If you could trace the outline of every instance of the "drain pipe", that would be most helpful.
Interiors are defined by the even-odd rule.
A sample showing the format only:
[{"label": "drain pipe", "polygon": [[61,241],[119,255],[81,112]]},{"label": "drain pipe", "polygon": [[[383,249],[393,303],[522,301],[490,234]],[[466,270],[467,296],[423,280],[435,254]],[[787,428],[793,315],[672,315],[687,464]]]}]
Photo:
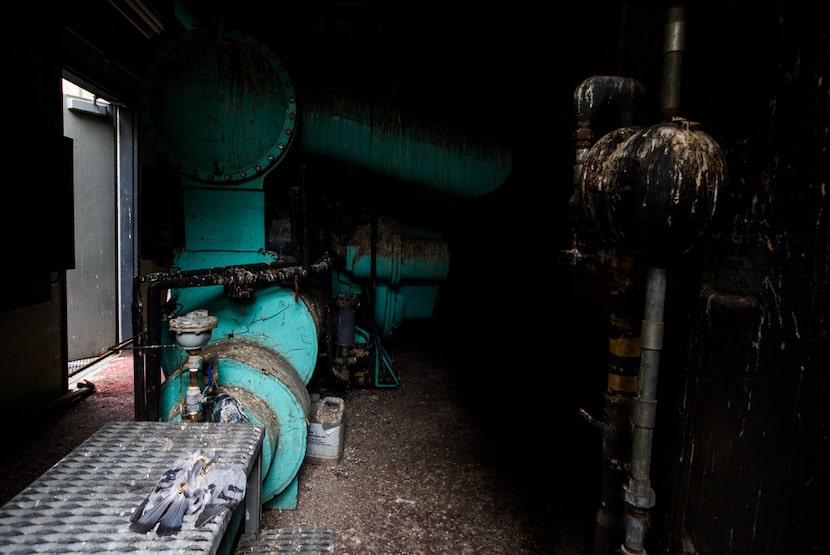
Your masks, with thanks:
[{"label": "drain pipe", "polygon": [[630,478],[627,486],[624,486],[624,499],[628,506],[626,522],[625,542],[622,548],[622,553],[628,555],[645,555],[644,539],[649,523],[649,509],[655,505],[655,494],[651,486],[650,473],[653,436],[656,418],[658,372],[664,333],[664,312],[666,281],[666,268],[651,266],[647,269],[646,280],[646,295],[641,334],[640,368],[637,395],[634,400],[632,423],[632,445]]},{"label": "drain pipe", "polygon": [[[634,401],[632,424],[632,446],[630,479],[624,490],[624,499],[628,507],[626,522],[625,542],[621,549],[623,555],[646,555],[645,536],[649,526],[649,511],[655,504],[655,495],[650,478],[652,449],[656,417],[658,374],[664,334],[664,313],[666,282],[666,268],[652,265],[648,267],[646,275],[646,294],[641,335],[641,353],[638,391]],[[664,29],[664,60],[661,93],[661,115],[665,121],[670,121],[679,115],[682,61],[685,46],[685,23],[684,10],[681,5],[673,5],[668,8],[667,19]]]}]

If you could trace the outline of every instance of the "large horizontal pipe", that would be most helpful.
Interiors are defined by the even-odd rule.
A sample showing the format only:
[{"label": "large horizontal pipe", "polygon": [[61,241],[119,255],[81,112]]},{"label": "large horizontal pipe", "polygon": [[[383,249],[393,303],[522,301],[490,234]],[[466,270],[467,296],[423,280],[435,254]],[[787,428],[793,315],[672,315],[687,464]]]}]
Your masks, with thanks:
[{"label": "large horizontal pipe", "polygon": [[362,168],[457,197],[479,197],[491,193],[504,183],[512,170],[512,156],[507,146],[492,139],[459,130],[448,122],[423,116],[404,116],[395,108],[385,103],[329,95],[322,97],[301,99],[299,148],[309,154],[333,158]]}]

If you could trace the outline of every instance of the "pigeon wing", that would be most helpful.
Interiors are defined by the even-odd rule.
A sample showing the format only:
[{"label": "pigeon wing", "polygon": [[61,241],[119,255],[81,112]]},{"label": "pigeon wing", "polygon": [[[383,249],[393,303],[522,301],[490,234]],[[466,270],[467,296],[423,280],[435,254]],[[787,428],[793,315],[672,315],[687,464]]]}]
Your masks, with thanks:
[{"label": "pigeon wing", "polygon": [[159,536],[167,536],[175,534],[181,530],[183,519],[187,506],[187,500],[183,494],[179,494],[173,498],[167,508],[158,520],[158,527],[155,533]]},{"label": "pigeon wing", "polygon": [[192,480],[201,473],[206,459],[198,452],[178,458],[174,463],[163,475],[153,490],[134,511],[131,516],[130,530],[141,533],[146,533],[159,523],[158,535],[167,535],[174,533],[180,529],[183,515],[187,507],[187,500],[184,493]]},{"label": "pigeon wing", "polygon": [[211,466],[208,470],[205,477],[208,487],[212,494],[199,515],[195,525],[199,528],[227,509],[232,510],[236,508],[245,496],[247,481],[247,477],[241,466],[217,464]]},{"label": "pigeon wing", "polygon": [[[181,530],[184,514],[194,512],[191,508],[191,504],[200,497],[205,476],[204,468],[209,459],[198,455],[192,465],[187,471],[187,480],[185,485],[181,488],[159,520],[156,533],[160,536],[169,536],[177,533]],[[185,463],[190,465],[190,460]]]},{"label": "pigeon wing", "polygon": [[144,533],[152,529],[173,502],[178,494],[186,475],[186,470],[175,466],[166,471],[153,490],[132,513],[130,529],[134,531]]}]

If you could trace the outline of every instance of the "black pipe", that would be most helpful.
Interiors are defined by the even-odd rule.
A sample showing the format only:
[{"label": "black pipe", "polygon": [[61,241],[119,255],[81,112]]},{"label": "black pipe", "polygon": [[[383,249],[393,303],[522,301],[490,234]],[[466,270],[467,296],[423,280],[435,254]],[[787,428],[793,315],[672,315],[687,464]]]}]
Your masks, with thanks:
[{"label": "black pipe", "polygon": [[223,285],[229,290],[261,284],[283,283],[306,278],[311,273],[321,273],[331,269],[331,258],[326,254],[307,269],[300,266],[288,266],[281,262],[270,262],[165,273],[149,274],[136,278],[134,288],[134,325],[141,324],[140,284],[150,282],[147,292],[147,324],[146,343],[135,351],[135,408],[136,420],[159,421],[159,396],[161,385],[161,331],[162,313],[161,292],[168,289]]},{"label": "black pipe", "polygon": [[614,108],[614,113],[618,120],[619,126],[627,126],[634,125],[643,113],[643,102],[645,89],[641,83],[631,77],[611,76],[604,76],[600,75],[587,78],[580,83],[574,93],[574,105],[577,121],[577,127],[591,127],[592,121],[601,109],[608,108]]},{"label": "black pipe", "polygon": [[[596,127],[600,126],[599,133],[605,132],[603,127],[630,126],[641,119],[644,112],[643,102],[645,89],[637,80],[627,77],[598,75],[590,77],[582,81],[575,91],[573,99],[577,125],[573,137],[575,145],[575,160],[573,170],[573,189],[569,202],[570,216],[573,221],[572,230],[572,243],[563,253],[564,260],[573,265],[594,258],[587,253],[592,244],[597,242],[594,238],[595,230],[584,226],[584,208],[580,194],[580,184],[583,167],[597,135]],[[598,123],[600,112],[604,115],[605,122]],[[612,114],[608,111],[613,108]]]},{"label": "black pipe", "polygon": [[161,354],[160,350],[161,340],[161,288],[158,284],[149,286],[147,295],[148,309],[147,349],[145,359],[145,364],[143,368],[142,382],[144,386],[144,397],[141,401],[144,405],[144,418],[148,421],[159,421],[159,392],[161,381],[160,377],[161,369]]},{"label": "black pipe", "polygon": [[[146,334],[142,334],[140,331],[134,336],[137,340],[134,345],[133,356],[134,407],[135,421],[146,421],[146,402],[144,378],[145,373],[144,370],[145,361],[143,348],[146,341]],[[142,315],[141,284],[141,276],[136,276],[133,281],[133,292],[132,310],[133,330],[144,330]],[[141,341],[143,336],[145,342]]]},{"label": "black pipe", "polygon": [[308,168],[305,164],[301,168],[301,207],[302,229],[302,257],[301,259],[303,268],[307,270],[309,268],[310,260],[310,252],[309,235],[308,222],[307,199],[307,191],[306,176]]},{"label": "black pipe", "polygon": [[642,295],[636,263],[631,257],[618,256],[613,269],[613,279],[609,296],[608,366],[607,387],[605,395],[604,425],[599,426],[602,436],[602,449],[601,498],[596,520],[593,555],[608,555],[619,552],[619,547],[623,541],[625,509],[623,498],[623,489],[630,470],[631,452],[631,419],[634,396],[637,392],[640,357],[640,324],[642,317],[640,302]]}]

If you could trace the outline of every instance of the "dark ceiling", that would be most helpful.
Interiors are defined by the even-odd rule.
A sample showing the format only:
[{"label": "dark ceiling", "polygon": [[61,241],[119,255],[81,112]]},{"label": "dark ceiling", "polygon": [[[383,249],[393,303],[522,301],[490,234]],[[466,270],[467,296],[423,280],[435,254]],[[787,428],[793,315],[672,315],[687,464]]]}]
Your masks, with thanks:
[{"label": "dark ceiling", "polygon": [[[185,29],[185,25],[218,23],[253,36],[267,44],[285,64],[299,91],[306,86],[344,87],[393,100],[404,106],[443,113],[462,119],[515,130],[523,119],[552,110],[568,110],[574,88],[584,78],[599,71],[617,73],[626,54],[619,37],[631,20],[647,26],[656,18],[655,34],[642,35],[658,39],[653,54],[659,62],[659,35],[661,11],[638,5],[645,19],[622,2],[610,0],[588,5],[574,5],[566,17],[537,2],[441,2],[437,0],[403,1],[274,0],[267,2],[253,0],[186,2],[155,0],[147,3],[158,16],[163,28],[160,35],[146,36],[123,15],[122,5],[137,5],[131,0],[98,0],[74,4],[65,11],[63,49],[66,67],[83,80],[96,84],[101,92],[130,101],[137,92],[153,50]],[[643,56],[627,56],[635,64]]]},{"label": "dark ceiling", "polygon": [[136,0],[93,0],[66,6],[62,23],[62,54],[65,68],[79,84],[113,100],[137,105],[154,53],[191,27],[217,24],[261,40],[285,64],[301,103],[311,88],[390,103],[401,112],[440,118],[474,134],[483,132],[511,148],[513,168],[509,184],[484,200],[488,203],[480,218],[487,225],[508,203],[522,221],[567,223],[568,199],[573,191],[572,175],[574,118],[573,93],[582,80],[597,74],[634,76],[643,82],[647,90],[659,91],[662,27],[665,13],[663,0],[630,3],[626,0],[608,0],[570,5],[566,13],[552,10],[549,4],[525,0],[492,2],[421,0],[271,0],[199,1],[145,0],[159,18],[161,33],[141,29],[124,16]]},{"label": "dark ceiling", "polygon": [[[186,8],[183,3],[155,0],[151,5],[163,26],[160,36],[147,36],[127,19],[115,5],[134,3],[99,0],[84,3],[67,11],[65,21],[69,63],[84,72],[83,56],[92,62],[98,52],[98,60],[127,82],[131,76],[140,81],[150,52],[165,40],[173,38],[188,25],[220,24],[227,28],[243,31],[263,41],[287,64],[291,73],[319,81],[348,81],[354,86],[370,87],[380,93],[391,94],[409,85],[447,95],[458,87],[479,84],[495,88],[506,86],[507,76],[514,62],[505,57],[516,48],[516,35],[510,28],[516,25],[507,4],[490,8],[479,6],[468,10],[464,3],[363,1],[347,2],[320,0],[258,2],[247,0],[232,2],[194,2]],[[79,58],[77,50],[88,50]]]}]

